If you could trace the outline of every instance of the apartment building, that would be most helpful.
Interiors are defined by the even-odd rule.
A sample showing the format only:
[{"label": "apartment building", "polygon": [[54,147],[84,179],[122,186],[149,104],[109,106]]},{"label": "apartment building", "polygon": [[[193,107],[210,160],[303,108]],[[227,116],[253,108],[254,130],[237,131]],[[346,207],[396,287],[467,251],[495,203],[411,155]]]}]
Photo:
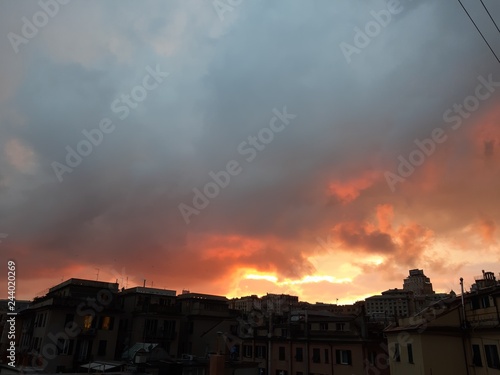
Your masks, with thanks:
[{"label": "apartment building", "polygon": [[425,275],[423,270],[419,269],[413,269],[409,271],[409,276],[403,280],[403,290],[407,291],[411,291],[416,296],[434,294],[434,292],[430,278]]},{"label": "apartment building", "polygon": [[246,296],[238,298],[234,298],[229,301],[229,307],[232,309],[241,311],[247,313],[253,310],[262,310],[262,300],[256,295],[252,295],[250,296]]},{"label": "apartment building", "polygon": [[365,303],[366,315],[370,317],[374,320],[378,320],[383,321],[396,319],[398,317],[407,317],[414,312],[415,308],[414,305],[413,292],[395,288],[385,291],[378,295],[366,298]]},{"label": "apartment building", "polygon": [[[163,352],[165,358],[177,357],[179,349],[179,333],[181,322],[181,316],[176,304],[176,291],[145,287],[135,287],[122,290],[119,294],[120,306],[122,314],[118,329],[117,357],[123,360],[137,362],[136,355],[140,352],[146,352],[148,347],[154,347],[156,352]],[[135,347],[139,349],[130,350]]]},{"label": "apartment building", "polygon": [[403,289],[396,288],[387,290],[378,295],[366,298],[365,303],[365,311],[367,316],[371,319],[377,321],[390,322],[394,322],[403,317],[408,317],[422,310],[436,302],[454,295],[454,292],[446,293],[435,293],[432,286],[430,279],[425,275],[423,270],[417,269],[409,270],[409,276],[403,280]]},{"label": "apartment building", "polygon": [[285,294],[274,294],[268,293],[262,297],[262,310],[269,314],[283,315],[283,313],[290,312],[293,308],[297,306],[299,300],[298,296],[294,296]]},{"label": "apartment building", "polygon": [[500,339],[500,317],[499,313],[500,301],[500,286],[491,272],[483,273],[483,278],[478,278],[474,287],[470,293],[464,293],[459,297],[453,297],[438,302],[410,318],[400,319],[398,327],[390,327],[385,331],[388,341],[388,356],[390,363],[391,374],[396,375],[439,374],[472,375],[500,374],[500,361],[499,357]]},{"label": "apartment building", "polygon": [[82,371],[81,366],[95,360],[112,360],[115,355],[118,322],[120,318],[120,310],[117,303],[118,284],[78,279],[70,279],[49,289],[48,293],[40,298],[36,298],[28,308],[20,312],[16,317],[18,330],[16,340],[19,352],[18,359],[21,365],[49,372]]},{"label": "apartment building", "polygon": [[[241,343],[241,360],[257,362],[260,374],[283,375],[326,374],[363,374],[372,361],[382,352],[382,336],[371,333],[362,315],[340,316],[327,311],[294,310],[290,313],[265,320],[261,326],[254,328],[252,337],[245,337]],[[388,370],[380,374],[388,374]]]},{"label": "apartment building", "polygon": [[216,353],[221,347],[225,346],[222,336],[225,334],[229,334],[233,335],[237,333],[237,316],[240,314],[236,311],[229,309],[229,302],[226,297],[206,294],[186,292],[177,296],[177,302],[179,311],[181,315],[180,335],[179,348],[178,354],[188,356],[207,358],[210,353]]}]

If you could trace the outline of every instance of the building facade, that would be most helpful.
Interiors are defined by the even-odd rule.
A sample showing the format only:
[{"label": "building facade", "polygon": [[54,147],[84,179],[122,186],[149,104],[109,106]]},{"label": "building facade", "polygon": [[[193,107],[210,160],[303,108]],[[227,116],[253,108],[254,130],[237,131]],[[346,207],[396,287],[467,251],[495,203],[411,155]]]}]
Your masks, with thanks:
[{"label": "building facade", "polygon": [[392,375],[440,374],[471,375],[500,374],[500,361],[499,357],[500,339],[500,286],[491,273],[485,273],[486,279],[477,279],[475,286],[470,293],[465,293],[461,296],[439,301],[413,317],[399,320],[399,327],[392,327],[386,330],[388,342],[388,355]]},{"label": "building facade", "polygon": [[70,279],[50,289],[46,296],[35,299],[31,305],[17,315],[19,329],[17,333],[16,342],[18,346],[20,364],[26,366],[49,372],[80,371],[82,365],[95,360],[106,360],[114,358],[115,354],[118,323],[121,312],[117,303],[118,284],[78,279]]}]

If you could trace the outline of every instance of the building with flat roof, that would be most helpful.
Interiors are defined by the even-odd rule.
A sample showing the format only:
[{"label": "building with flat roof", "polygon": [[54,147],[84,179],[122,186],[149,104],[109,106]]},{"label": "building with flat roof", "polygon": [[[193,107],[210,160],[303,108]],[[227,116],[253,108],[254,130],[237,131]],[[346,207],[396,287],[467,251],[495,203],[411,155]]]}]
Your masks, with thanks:
[{"label": "building with flat roof", "polygon": [[179,349],[179,333],[181,322],[181,315],[177,305],[175,290],[170,290],[138,286],[133,288],[123,289],[119,294],[120,305],[122,312],[118,332],[117,355],[120,359],[133,362],[137,360],[136,356],[137,352],[129,349],[138,346],[153,345],[156,353],[164,353],[164,359],[177,357]]},{"label": "building with flat roof", "polygon": [[262,310],[262,300],[256,295],[252,295],[250,296],[246,296],[238,298],[234,298],[229,301],[230,307],[232,309],[238,310],[247,313],[253,310]]},{"label": "building with flat roof", "polygon": [[115,356],[118,323],[121,313],[117,300],[118,284],[72,278],[49,289],[46,295],[34,299],[30,305],[16,316],[17,323],[16,340],[18,347],[18,360],[20,365],[36,368],[45,372],[60,372],[71,371],[80,372],[81,366],[93,361],[103,361],[112,360]]}]

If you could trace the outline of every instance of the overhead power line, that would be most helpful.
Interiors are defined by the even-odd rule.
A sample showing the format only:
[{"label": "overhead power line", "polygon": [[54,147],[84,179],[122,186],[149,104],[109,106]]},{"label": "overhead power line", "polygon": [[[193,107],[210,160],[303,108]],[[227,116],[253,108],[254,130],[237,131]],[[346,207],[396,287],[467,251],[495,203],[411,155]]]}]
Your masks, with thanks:
[{"label": "overhead power line", "polygon": [[462,8],[465,12],[475,27],[478,32],[481,36],[484,41],[489,48],[492,53],[495,57],[498,62],[500,63],[500,59],[499,58],[488,42],[479,28],[467,10],[464,6],[461,0],[458,0]]},{"label": "overhead power line", "polygon": [[486,11],[488,15],[492,21],[496,28],[499,33],[500,33],[500,30],[497,24],[494,19],[491,15],[489,11],[483,1],[484,0],[480,0],[480,1],[482,5]]}]

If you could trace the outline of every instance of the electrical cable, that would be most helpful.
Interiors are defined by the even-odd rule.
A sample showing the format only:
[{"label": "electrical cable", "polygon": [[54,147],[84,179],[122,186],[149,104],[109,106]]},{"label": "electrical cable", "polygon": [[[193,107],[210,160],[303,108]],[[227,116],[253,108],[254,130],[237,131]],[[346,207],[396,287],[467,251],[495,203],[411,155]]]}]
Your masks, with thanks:
[{"label": "electrical cable", "polygon": [[486,43],[490,50],[493,54],[498,62],[500,63],[500,59],[499,58],[494,51],[482,33],[473,19],[470,15],[466,8],[464,6],[461,0],[458,0],[462,8],[465,12],[481,36],[485,43]]},{"label": "electrical cable", "polygon": [[492,21],[496,28],[499,33],[500,33],[500,30],[497,24],[491,15],[485,4],[484,4],[483,0],[480,0],[480,1],[482,5],[486,11],[488,15]]}]

